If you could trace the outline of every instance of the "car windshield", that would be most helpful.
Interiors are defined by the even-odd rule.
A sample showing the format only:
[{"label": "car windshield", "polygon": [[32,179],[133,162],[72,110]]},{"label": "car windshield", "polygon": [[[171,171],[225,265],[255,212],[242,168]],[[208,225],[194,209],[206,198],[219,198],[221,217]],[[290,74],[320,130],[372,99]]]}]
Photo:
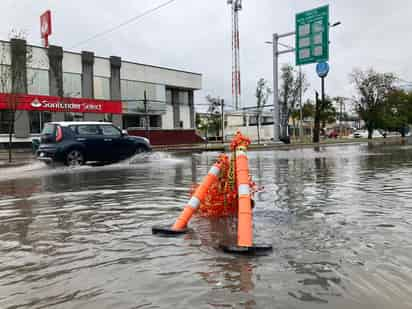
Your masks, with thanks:
[{"label": "car windshield", "polygon": [[45,124],[45,125],[41,133],[43,135],[51,135],[53,134],[55,129],[55,125],[53,124]]}]

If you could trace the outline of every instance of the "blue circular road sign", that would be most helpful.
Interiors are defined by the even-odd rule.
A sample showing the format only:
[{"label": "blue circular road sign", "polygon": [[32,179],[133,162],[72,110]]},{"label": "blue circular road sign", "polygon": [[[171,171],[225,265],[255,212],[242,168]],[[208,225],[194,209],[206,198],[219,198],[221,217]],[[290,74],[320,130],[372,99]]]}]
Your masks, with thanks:
[{"label": "blue circular road sign", "polygon": [[326,62],[321,62],[316,65],[316,71],[318,75],[318,76],[322,78],[327,76],[330,68],[328,63]]}]

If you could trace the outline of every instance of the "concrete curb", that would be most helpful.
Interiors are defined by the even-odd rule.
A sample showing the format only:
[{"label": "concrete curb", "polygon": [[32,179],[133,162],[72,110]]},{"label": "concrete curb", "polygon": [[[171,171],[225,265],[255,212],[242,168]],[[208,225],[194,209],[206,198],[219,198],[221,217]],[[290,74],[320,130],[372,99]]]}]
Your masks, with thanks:
[{"label": "concrete curb", "polygon": [[[270,142],[259,144],[251,144],[249,147],[250,150],[287,150],[307,148],[321,147],[343,146],[365,144],[377,145],[394,144],[402,144],[408,141],[399,137],[389,137],[387,138],[379,138],[371,140],[366,139],[334,140],[323,141],[319,143],[298,143],[292,144],[274,143]],[[225,144],[208,144],[186,145],[155,146],[152,149],[156,151],[173,152],[187,152],[191,151],[195,152],[210,151],[229,151],[231,145],[227,143]]]},{"label": "concrete curb", "polygon": [[30,164],[32,162],[28,161],[25,161],[21,162],[3,163],[5,164],[1,163],[0,164],[0,170],[4,168],[8,168],[19,167]]}]

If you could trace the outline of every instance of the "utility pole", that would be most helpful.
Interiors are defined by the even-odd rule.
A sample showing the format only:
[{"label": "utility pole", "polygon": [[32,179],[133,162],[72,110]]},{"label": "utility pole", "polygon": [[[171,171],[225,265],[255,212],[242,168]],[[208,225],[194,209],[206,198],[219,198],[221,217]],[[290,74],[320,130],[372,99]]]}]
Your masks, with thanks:
[{"label": "utility pole", "polygon": [[224,99],[221,99],[220,104],[221,102],[221,125],[222,139],[222,143],[223,145],[225,141],[224,134]]},{"label": "utility pole", "polygon": [[342,134],[343,129],[342,120],[342,112],[343,102],[341,99],[339,103],[340,105],[340,118],[339,116],[340,120],[339,118],[340,130],[340,137],[341,139],[343,135]]},{"label": "utility pole", "polygon": [[321,104],[319,99],[319,95],[317,91],[315,93],[316,97],[315,106],[315,113],[314,126],[313,139],[313,143],[319,143],[320,139],[319,140],[320,130],[320,120]]},{"label": "utility pole", "polygon": [[299,67],[299,85],[300,85],[299,89],[300,93],[299,92],[300,110],[300,122],[299,135],[301,141],[303,138],[303,112],[302,101],[303,91],[302,86],[303,88],[302,77],[302,70],[300,66]]},{"label": "utility pole", "polygon": [[240,65],[240,48],[239,25],[239,13],[242,9],[242,0],[227,0],[227,4],[231,6],[232,18],[232,90],[233,104],[237,112],[241,107],[241,88]]},{"label": "utility pole", "polygon": [[276,32],[273,36],[273,92],[273,136],[274,142],[275,142],[279,141],[280,125],[280,112],[279,99],[278,76],[278,42],[279,38],[277,33]]},{"label": "utility pole", "polygon": [[145,120],[145,132],[146,138],[149,138],[149,117],[148,112],[147,95],[146,90],[144,90],[144,102]]},{"label": "utility pole", "polygon": [[273,131],[274,135],[273,136],[274,142],[278,142],[280,137],[280,115],[279,96],[279,92],[278,69],[278,61],[279,55],[294,52],[296,49],[292,48],[282,51],[278,51],[279,39],[282,38],[287,37],[295,35],[295,31],[279,35],[276,33],[273,34],[272,42],[266,42],[273,44]]}]

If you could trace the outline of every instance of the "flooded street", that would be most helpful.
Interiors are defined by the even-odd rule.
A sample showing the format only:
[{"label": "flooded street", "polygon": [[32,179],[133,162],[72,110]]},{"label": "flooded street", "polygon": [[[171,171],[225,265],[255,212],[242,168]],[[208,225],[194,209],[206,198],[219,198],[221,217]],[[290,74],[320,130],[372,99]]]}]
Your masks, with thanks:
[{"label": "flooded street", "polygon": [[274,250],[272,255],[257,258],[237,257],[225,254],[217,249],[219,243],[232,241],[236,238],[233,220],[196,218],[190,222],[193,232],[180,238],[163,238],[151,235],[152,225],[171,224],[187,201],[192,184],[202,179],[219,153],[176,155],[156,153],[152,156],[110,166],[71,168],[49,168],[39,162],[28,166],[0,170],[0,308],[317,308],[412,308],[412,146],[399,146],[368,148],[367,144],[302,150],[249,152],[252,177],[265,191],[257,194],[254,215],[255,242],[272,243]]}]

